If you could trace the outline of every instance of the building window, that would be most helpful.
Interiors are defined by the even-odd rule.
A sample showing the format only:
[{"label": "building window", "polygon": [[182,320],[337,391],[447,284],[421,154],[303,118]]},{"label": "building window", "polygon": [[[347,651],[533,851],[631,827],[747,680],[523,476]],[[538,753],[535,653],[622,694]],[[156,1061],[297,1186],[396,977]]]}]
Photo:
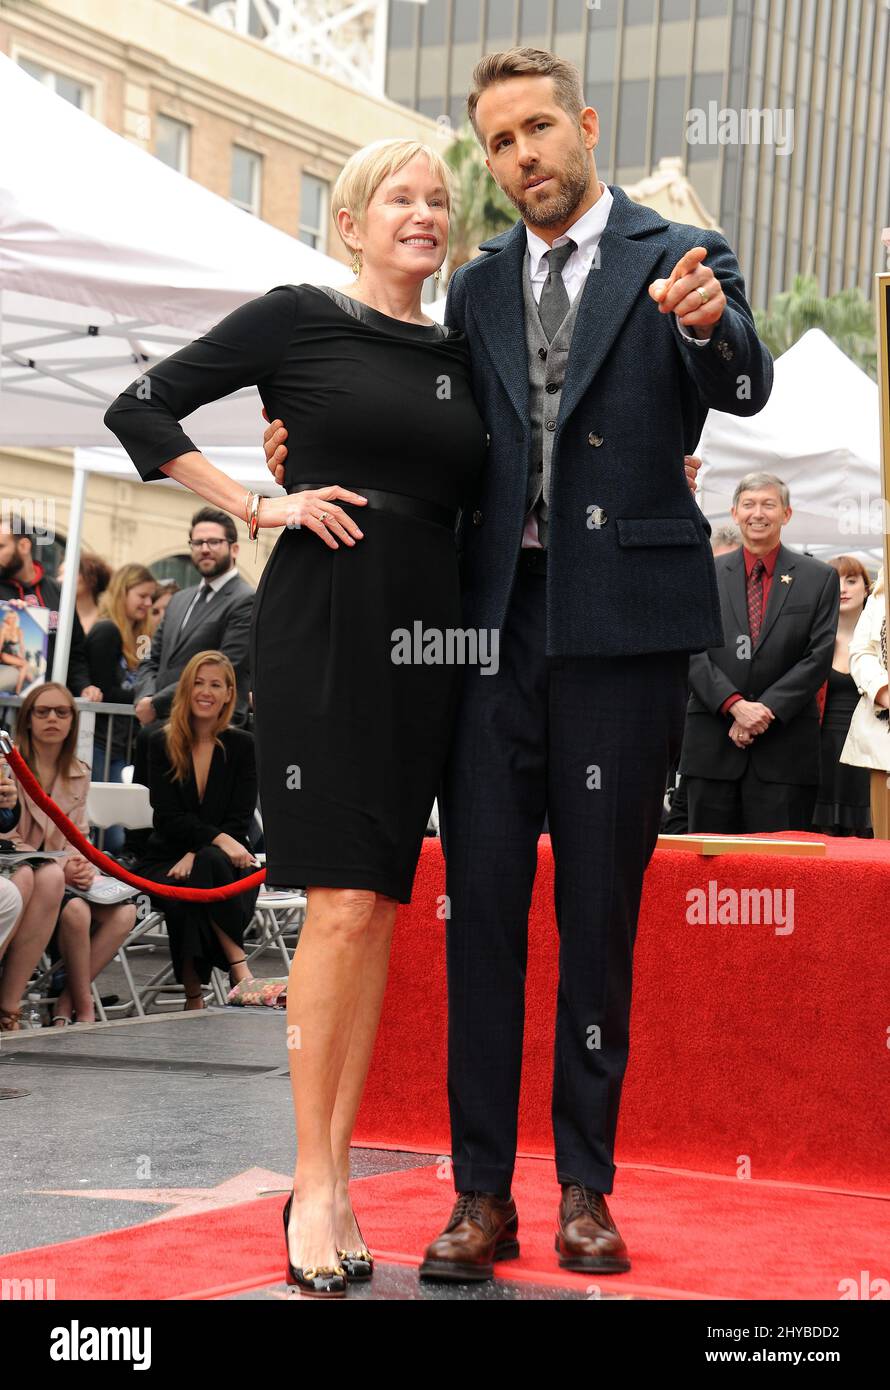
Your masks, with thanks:
[{"label": "building window", "polygon": [[262,156],[253,151],[233,144],[232,153],[230,200],[243,210],[258,216],[260,211],[261,169]]},{"label": "building window", "polygon": [[628,26],[644,24],[648,25],[652,23],[654,6],[654,0],[625,0],[624,23]]},{"label": "building window", "polygon": [[442,0],[427,0],[425,7],[421,9],[421,46],[433,44],[444,44],[445,40],[446,18],[445,6]]},{"label": "building window", "polygon": [[[525,45],[530,45],[533,40],[540,40],[543,45],[549,44],[549,13],[550,7],[549,0],[523,0],[521,8],[520,42]],[[581,22],[580,16],[576,26],[580,29]]]},{"label": "building window", "polygon": [[390,9],[388,42],[390,47],[399,48],[413,48],[415,44],[416,29],[419,13],[417,5],[408,0],[395,0]]},{"label": "building window", "polygon": [[487,12],[486,34],[487,46],[508,46],[514,41],[516,22],[516,0],[489,0]]},{"label": "building window", "polygon": [[175,580],[180,589],[193,588],[196,581],[195,567],[190,554],[179,552],[152,561],[152,572],[157,579],[171,579]]},{"label": "building window", "polygon": [[156,157],[181,174],[188,175],[189,152],[189,126],[185,123],[160,113],[155,119],[155,131],[154,152]]},{"label": "building window", "polygon": [[300,240],[322,252],[326,251],[327,241],[326,219],[328,210],[329,190],[327,182],[309,174],[303,174],[301,182],[300,215],[298,234]]},{"label": "building window", "polygon": [[617,128],[618,136],[616,157],[618,177],[632,178],[641,176],[636,171],[650,172],[644,166],[650,85],[647,79],[622,81],[619,91],[619,112]]},{"label": "building window", "polygon": [[453,29],[453,42],[458,43],[473,42],[479,45],[481,8],[477,0],[454,0]]},{"label": "building window", "polygon": [[88,114],[93,114],[93,88],[88,84],[47,68],[29,59],[21,57],[17,60],[19,66],[31,76],[61,97]]}]

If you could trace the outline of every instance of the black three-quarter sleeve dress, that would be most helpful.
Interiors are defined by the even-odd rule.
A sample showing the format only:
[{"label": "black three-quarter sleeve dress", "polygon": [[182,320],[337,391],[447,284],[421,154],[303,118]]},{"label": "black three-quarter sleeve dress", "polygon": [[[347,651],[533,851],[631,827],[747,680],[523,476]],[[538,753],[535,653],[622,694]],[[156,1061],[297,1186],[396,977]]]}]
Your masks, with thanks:
[{"label": "black three-quarter sleeve dress", "polygon": [[282,529],[256,594],[251,649],[251,678],[256,718],[257,761],[270,886],[372,889],[406,904],[449,743],[467,646],[450,638],[461,630],[460,586],[454,530],[455,514],[477,495],[488,439],[471,393],[469,356],[464,334],[439,326],[412,325],[375,311],[328,287],[282,285],[235,310],[205,335],[151,369],[149,392],[134,381],[104,416],[146,481],[161,477],[159,466],[196,447],[177,423],[201,405],[255,383],[270,419],[281,418],[288,431],[285,486],[334,484],[376,496],[365,506],[334,500],[356,519],[364,538],[333,550],[309,528]]}]

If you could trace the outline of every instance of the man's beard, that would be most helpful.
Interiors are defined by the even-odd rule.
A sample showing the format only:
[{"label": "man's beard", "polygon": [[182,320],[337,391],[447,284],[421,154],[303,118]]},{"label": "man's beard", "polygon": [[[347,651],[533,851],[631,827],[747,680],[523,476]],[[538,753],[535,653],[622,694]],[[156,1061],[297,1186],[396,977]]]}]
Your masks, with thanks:
[{"label": "man's beard", "polygon": [[196,567],[204,580],[208,581],[228,571],[231,567],[231,554],[228,552],[224,558],[219,558],[214,560],[213,565],[209,570]]},{"label": "man's beard", "polygon": [[519,196],[515,196],[505,187],[503,191],[517,209],[525,222],[533,226],[546,227],[566,223],[588,191],[590,180],[590,166],[585,147],[580,143],[567,159],[563,168],[550,176],[559,181],[559,191],[535,205]]},{"label": "man's beard", "polygon": [[20,553],[17,550],[6,565],[0,566],[0,581],[7,581],[12,579],[19,574],[23,567],[24,562]]}]

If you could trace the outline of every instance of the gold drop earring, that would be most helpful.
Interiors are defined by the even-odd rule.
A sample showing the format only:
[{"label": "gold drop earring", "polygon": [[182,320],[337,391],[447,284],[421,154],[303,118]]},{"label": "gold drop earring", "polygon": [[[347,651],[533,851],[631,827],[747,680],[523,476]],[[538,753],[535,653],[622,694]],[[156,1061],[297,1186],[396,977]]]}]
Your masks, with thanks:
[{"label": "gold drop earring", "polygon": [[361,270],[362,264],[360,253],[357,249],[353,254],[351,265],[352,270],[355,277],[358,278]]}]

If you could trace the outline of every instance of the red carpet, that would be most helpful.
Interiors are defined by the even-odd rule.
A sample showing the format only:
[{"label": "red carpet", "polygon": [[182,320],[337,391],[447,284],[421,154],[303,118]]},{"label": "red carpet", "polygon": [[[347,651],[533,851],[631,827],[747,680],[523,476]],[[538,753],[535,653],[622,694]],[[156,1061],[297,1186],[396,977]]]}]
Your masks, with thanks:
[{"label": "red carpet", "polygon": [[[646,878],[636,951],[631,1056],[624,1092],[617,1148],[618,1164],[651,1163],[734,1176],[740,1169],[751,1176],[890,1193],[890,1169],[886,1154],[886,1117],[890,1110],[886,943],[890,889],[890,844],[828,839],[828,858],[729,856],[706,859],[694,853],[657,850]],[[445,878],[439,840],[427,839],[419,866],[412,905],[400,908],[382,1026],[355,1138],[361,1144],[443,1154],[450,1151],[445,1081],[446,1003],[443,924],[438,911]],[[553,912],[553,867],[549,836],[540,841],[538,873],[529,926],[526,1039],[520,1121],[520,1152],[551,1154],[550,1099],[557,940]],[[793,932],[778,935],[774,924],[692,925],[687,921],[688,889],[709,887],[792,891]]]},{"label": "red carpet", "polygon": [[[621,1168],[610,1207],[631,1251],[632,1269],[628,1274],[593,1277],[559,1271],[552,1245],[558,1192],[550,1162],[526,1159],[519,1164],[514,1188],[520,1216],[521,1258],[498,1266],[500,1278],[640,1297],[837,1300],[841,1293],[890,1274],[890,1202],[884,1199],[676,1172]],[[0,1278],[55,1279],[55,1299],[161,1299],[217,1296],[283,1280],[284,1245],[281,1215],[284,1198],[274,1197],[193,1216],[184,1216],[0,1257]],[[354,1185],[356,1212],[367,1240],[379,1259],[416,1265],[425,1246],[444,1224],[454,1196],[434,1165],[358,1180]]]},{"label": "red carpet", "polygon": [[[631,1055],[618,1138],[618,1180],[609,1204],[631,1251],[631,1273],[594,1279],[558,1271],[552,1242],[558,1192],[551,1160],[521,1159],[515,1181],[523,1256],[500,1267],[501,1278],[652,1298],[821,1299],[874,1296],[875,1281],[890,1278],[890,1176],[886,1159],[886,1115],[890,1113],[886,944],[890,875],[890,845],[829,839],[827,859],[737,856],[704,859],[695,853],[657,851],[647,876],[637,945]],[[214,1297],[283,1280],[282,1197],[190,1215],[0,1257],[0,1277],[54,1279],[56,1299]],[[445,886],[439,841],[426,840],[411,907],[400,908],[384,1017],[357,1131],[358,1143],[445,1155],[449,1149],[445,1078],[444,928],[438,909]],[[531,916],[520,1148],[527,1154],[551,1154],[550,1087],[556,952],[550,844],[544,837]],[[453,1198],[446,1163],[363,1179],[355,1184],[356,1210],[366,1238],[380,1259],[411,1265],[444,1223]],[[793,891],[793,931],[761,923],[695,924],[687,919],[687,892],[716,889]]]}]

